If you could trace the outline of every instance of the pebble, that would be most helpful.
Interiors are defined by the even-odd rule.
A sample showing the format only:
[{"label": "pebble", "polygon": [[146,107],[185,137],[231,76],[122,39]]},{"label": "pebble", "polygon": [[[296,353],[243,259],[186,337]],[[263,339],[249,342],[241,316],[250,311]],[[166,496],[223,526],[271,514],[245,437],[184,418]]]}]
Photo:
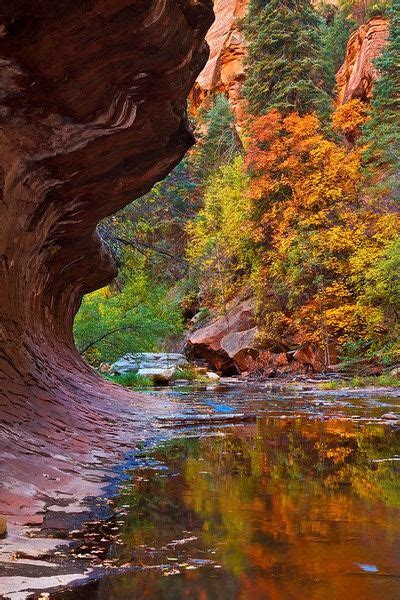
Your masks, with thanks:
[{"label": "pebble", "polygon": [[2,537],[6,535],[7,531],[7,522],[5,517],[1,516],[0,517],[0,537]]},{"label": "pebble", "polygon": [[392,420],[396,420],[400,419],[400,415],[394,413],[389,412],[384,414],[380,417],[383,419]]}]

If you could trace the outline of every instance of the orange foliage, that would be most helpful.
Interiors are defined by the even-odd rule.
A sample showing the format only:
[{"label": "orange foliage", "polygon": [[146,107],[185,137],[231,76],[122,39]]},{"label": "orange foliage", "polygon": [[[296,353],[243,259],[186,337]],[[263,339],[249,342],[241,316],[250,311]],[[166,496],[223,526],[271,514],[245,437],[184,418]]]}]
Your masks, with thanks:
[{"label": "orange foliage", "polygon": [[337,131],[343,133],[349,141],[354,142],[361,134],[361,128],[367,120],[368,116],[368,106],[358,99],[353,99],[337,108],[333,116],[332,121],[333,128]]},{"label": "orange foliage", "polygon": [[[320,345],[326,349],[334,341],[341,343],[364,333],[367,316],[358,302],[356,284],[362,260],[369,258],[360,253],[360,248],[367,248],[369,257],[378,256],[389,239],[399,231],[399,222],[396,216],[382,212],[379,207],[360,199],[359,188],[361,177],[361,149],[348,147],[326,138],[322,132],[316,114],[301,116],[294,114],[284,117],[274,110],[255,120],[250,127],[250,142],[245,163],[253,177],[250,188],[254,217],[254,238],[259,245],[263,264],[263,278],[259,278],[258,284],[261,290],[275,290],[274,306],[267,298],[264,302],[264,329],[272,333],[275,328],[284,328],[299,339]],[[357,101],[341,107],[334,117],[335,127],[355,131],[365,119],[365,110],[361,102]]]}]

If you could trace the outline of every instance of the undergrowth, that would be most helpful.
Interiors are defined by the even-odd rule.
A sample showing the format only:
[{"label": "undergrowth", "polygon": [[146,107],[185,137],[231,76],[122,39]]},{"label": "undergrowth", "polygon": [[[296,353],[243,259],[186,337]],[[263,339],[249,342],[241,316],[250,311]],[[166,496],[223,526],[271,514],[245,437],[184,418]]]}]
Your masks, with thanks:
[{"label": "undergrowth", "polygon": [[379,376],[356,376],[348,380],[335,380],[320,385],[321,389],[328,390],[333,390],[345,388],[356,388],[379,387],[400,387],[400,380],[397,376],[389,374],[383,374]]},{"label": "undergrowth", "polygon": [[126,387],[141,388],[147,387],[151,387],[154,385],[152,379],[148,377],[142,376],[134,372],[129,372],[124,374],[111,376],[112,375],[105,375],[106,378],[112,382]]}]

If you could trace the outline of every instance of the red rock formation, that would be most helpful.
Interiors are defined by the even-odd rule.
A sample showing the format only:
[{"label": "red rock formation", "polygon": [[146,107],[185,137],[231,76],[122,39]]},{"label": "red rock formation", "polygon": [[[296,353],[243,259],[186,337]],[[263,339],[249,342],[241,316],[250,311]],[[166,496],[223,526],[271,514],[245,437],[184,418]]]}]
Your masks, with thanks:
[{"label": "red rock formation", "polygon": [[[226,375],[238,373],[257,373],[265,377],[274,377],[279,375],[323,370],[325,366],[325,359],[323,351],[310,345],[303,345],[297,340],[290,337],[281,340],[281,348],[272,351],[263,345],[255,318],[255,302],[252,297],[245,300],[235,299],[227,308],[224,315],[215,317],[207,324],[198,328],[187,338],[186,351],[191,358],[205,360],[212,367]],[[329,351],[331,364],[336,364],[337,358],[335,346],[330,346]]]},{"label": "red rock formation", "polygon": [[76,465],[80,462],[84,474],[99,467],[90,449],[115,449],[116,442],[127,437],[127,429],[142,425],[133,396],[99,378],[81,359],[73,347],[72,326],[82,295],[108,283],[118,271],[115,261],[96,232],[97,222],[146,192],[176,164],[194,140],[185,115],[186,100],[195,78],[207,60],[208,50],[203,38],[213,18],[210,0],[29,0],[15,0],[0,4],[0,150],[1,181],[0,220],[0,382],[1,454],[0,481],[3,485],[0,504],[0,513],[17,515],[20,520],[32,520],[32,503],[26,497],[36,497],[36,508],[42,508],[46,497],[38,498],[37,492],[55,493],[56,489],[75,496],[78,486],[92,487],[76,477]]},{"label": "red rock formation", "polygon": [[374,64],[374,60],[379,56],[387,42],[388,32],[388,23],[383,17],[374,17],[367,22],[351,35],[348,42],[345,60],[336,77],[337,87],[337,100],[340,105],[355,98],[365,101],[369,101],[372,96],[373,83],[379,74]]},{"label": "red rock formation", "polygon": [[226,95],[233,110],[239,127],[243,119],[243,102],[241,93],[244,77],[243,59],[246,51],[243,35],[238,28],[238,20],[244,16],[249,0],[214,0],[215,21],[206,38],[210,47],[210,58],[206,66],[197,79],[190,97],[193,112],[207,104],[207,98],[217,93],[222,93]]},{"label": "red rock formation", "polygon": [[208,325],[200,328],[191,334],[187,343],[187,352],[195,358],[204,359],[215,368],[225,374],[232,374],[238,371],[245,370],[246,358],[256,354],[255,345],[257,334],[254,317],[254,299],[244,301],[234,302],[225,315],[217,318]]}]

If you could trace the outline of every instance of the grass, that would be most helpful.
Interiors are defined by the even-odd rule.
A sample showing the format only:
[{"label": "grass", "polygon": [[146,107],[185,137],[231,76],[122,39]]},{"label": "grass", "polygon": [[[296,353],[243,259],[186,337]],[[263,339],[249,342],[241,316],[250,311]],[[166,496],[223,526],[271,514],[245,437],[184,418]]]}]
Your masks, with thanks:
[{"label": "grass", "polygon": [[134,372],[128,372],[121,375],[116,375],[112,376],[110,375],[106,375],[106,378],[112,382],[126,387],[137,388],[149,387],[153,387],[153,380],[150,378],[138,375]]},{"label": "grass", "polygon": [[190,368],[180,368],[176,369],[173,376],[173,380],[177,381],[178,380],[186,380],[193,381],[197,379],[198,377],[196,373]]},{"label": "grass", "polygon": [[[152,378],[137,375],[135,372],[131,371],[121,375],[102,374],[105,378],[114,383],[131,388],[141,388],[154,387],[154,382]],[[205,376],[197,374],[194,370],[189,367],[181,368],[176,369],[172,377],[172,381],[184,380],[194,382],[207,382],[210,380]]]},{"label": "grass", "polygon": [[320,385],[321,389],[328,390],[335,390],[345,388],[356,388],[379,387],[400,387],[400,379],[396,376],[393,375],[389,374],[383,374],[379,376],[367,376],[369,377],[356,376],[349,380],[335,380]]}]

